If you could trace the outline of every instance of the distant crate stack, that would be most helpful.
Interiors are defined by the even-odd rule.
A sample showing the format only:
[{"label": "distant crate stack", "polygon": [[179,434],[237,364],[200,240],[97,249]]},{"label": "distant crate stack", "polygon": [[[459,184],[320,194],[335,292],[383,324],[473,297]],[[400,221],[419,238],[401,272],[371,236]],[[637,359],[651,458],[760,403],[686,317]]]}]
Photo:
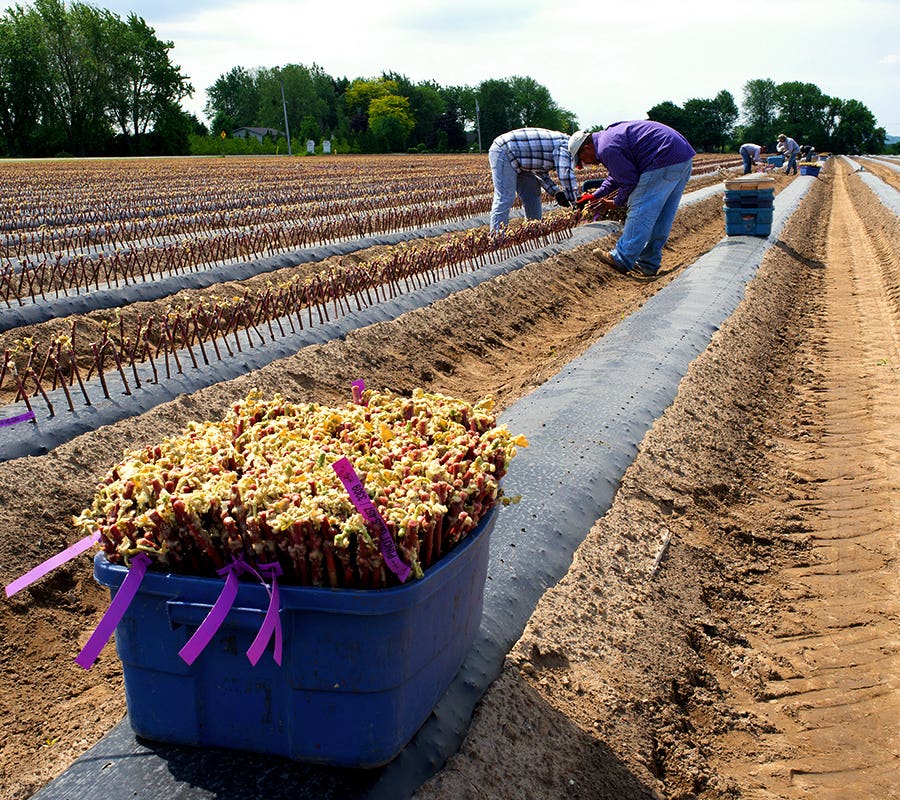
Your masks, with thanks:
[{"label": "distant crate stack", "polygon": [[739,235],[768,236],[771,231],[774,197],[774,179],[755,175],[749,175],[744,177],[726,181],[725,186],[725,203],[724,207],[726,232],[728,236]]}]

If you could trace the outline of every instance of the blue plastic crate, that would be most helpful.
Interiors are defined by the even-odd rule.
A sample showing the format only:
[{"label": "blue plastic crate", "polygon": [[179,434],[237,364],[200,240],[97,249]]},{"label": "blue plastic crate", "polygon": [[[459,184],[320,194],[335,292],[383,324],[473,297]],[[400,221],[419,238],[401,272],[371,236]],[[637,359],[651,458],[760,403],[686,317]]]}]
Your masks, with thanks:
[{"label": "blue plastic crate", "polygon": [[774,200],[774,189],[744,190],[734,190],[726,189],[725,194],[725,206],[729,208],[772,208]]},{"label": "blue plastic crate", "polygon": [[[149,571],[116,631],[116,647],[122,663],[129,720],[135,734],[146,739],[176,744],[259,752],[310,762],[347,767],[375,767],[394,759],[423,724],[461,666],[480,626],[491,532],[497,513],[496,506],[466,538],[428,570],[423,578],[398,587],[368,591],[279,585],[284,648],[281,667],[271,657],[271,647],[254,667],[245,654],[261,625],[269,601],[265,588],[258,583],[242,582],[235,603],[220,630],[190,667],[177,655],[213,606],[225,581]],[[94,577],[114,595],[129,571],[111,563],[99,552],[94,561]]]},{"label": "blue plastic crate", "polygon": [[768,164],[772,165],[774,167],[779,167],[783,166],[785,160],[784,156],[776,155],[778,156],[768,156],[766,160]]},{"label": "blue plastic crate", "polygon": [[766,236],[770,235],[773,216],[773,209],[738,209],[725,207],[726,235],[747,235]]},{"label": "blue plastic crate", "polygon": [[819,176],[820,167],[806,164],[800,164],[800,175]]}]

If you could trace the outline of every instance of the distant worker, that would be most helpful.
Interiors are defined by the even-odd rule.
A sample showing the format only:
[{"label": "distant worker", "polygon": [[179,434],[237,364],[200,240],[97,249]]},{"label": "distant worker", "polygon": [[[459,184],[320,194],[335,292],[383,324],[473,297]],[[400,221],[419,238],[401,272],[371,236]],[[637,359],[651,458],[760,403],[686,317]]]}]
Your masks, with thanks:
[{"label": "distant worker", "polygon": [[[491,231],[496,231],[508,223],[510,210],[517,194],[521,199],[527,219],[542,219],[541,193],[542,186],[561,206],[570,207],[577,199],[578,183],[573,160],[568,148],[569,136],[561,131],[532,127],[527,127],[510,131],[496,138],[488,151],[494,191],[490,220]],[[549,173],[551,169],[556,171],[561,187],[555,184]]]},{"label": "distant worker", "polygon": [[663,248],[669,236],[683,191],[691,173],[694,150],[685,137],[670,127],[654,121],[639,120],[614,123],[602,131],[594,133],[578,131],[571,137],[569,146],[577,168],[585,164],[601,164],[607,168],[608,176],[594,192],[582,194],[577,205],[596,203],[603,208],[628,206],[624,228],[613,250],[609,252],[601,249],[592,251],[601,261],[622,274],[630,272],[648,276],[655,275],[660,268]]},{"label": "distant worker", "polygon": [[815,147],[811,145],[804,145],[800,147],[800,160],[806,162],[812,162],[817,160],[817,155],[815,151]]},{"label": "distant worker", "polygon": [[787,158],[787,164],[784,170],[786,174],[797,174],[797,158],[800,152],[800,148],[796,141],[782,133],[778,135],[778,139],[777,150]]},{"label": "distant worker", "polygon": [[751,173],[753,165],[759,162],[761,154],[766,153],[766,147],[751,143],[746,143],[741,146],[739,150],[743,163],[743,175]]}]

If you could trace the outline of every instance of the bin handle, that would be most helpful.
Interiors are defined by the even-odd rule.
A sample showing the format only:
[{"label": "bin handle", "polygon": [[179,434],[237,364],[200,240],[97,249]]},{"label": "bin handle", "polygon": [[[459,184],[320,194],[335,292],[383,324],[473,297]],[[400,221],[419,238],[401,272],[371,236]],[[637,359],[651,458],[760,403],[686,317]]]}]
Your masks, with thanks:
[{"label": "bin handle", "polygon": [[[167,614],[170,627],[173,629],[179,626],[199,627],[197,611],[204,610],[204,618],[214,606],[212,604],[176,599],[168,599],[166,603]],[[258,617],[264,617],[265,611],[259,607],[235,606],[231,607],[231,612]]]}]

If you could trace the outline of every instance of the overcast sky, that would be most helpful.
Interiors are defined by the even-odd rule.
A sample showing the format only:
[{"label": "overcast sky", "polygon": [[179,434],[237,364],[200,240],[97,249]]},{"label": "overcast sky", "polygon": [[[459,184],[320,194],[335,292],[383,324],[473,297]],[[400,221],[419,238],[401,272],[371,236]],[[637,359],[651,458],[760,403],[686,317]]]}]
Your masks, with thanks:
[{"label": "overcast sky", "polygon": [[527,75],[547,87],[558,104],[576,115],[581,127],[646,117],[647,109],[668,99],[679,105],[692,98],[711,98],[725,88],[741,107],[745,82],[754,79],[812,82],[826,95],[863,101],[890,135],[900,136],[900,0],[751,0],[737,4],[694,0],[517,0],[342,0],[298,0],[289,3],[272,0],[118,0],[107,2],[86,1],[123,17],[133,10],[155,29],[158,38],[175,43],[170,56],[195,87],[194,96],[183,103],[202,120],[207,88],[233,67],[276,67],[291,63],[318,65],[332,77],[371,78],[392,70],[416,82],[434,79],[440,86],[475,85],[485,79]]}]

